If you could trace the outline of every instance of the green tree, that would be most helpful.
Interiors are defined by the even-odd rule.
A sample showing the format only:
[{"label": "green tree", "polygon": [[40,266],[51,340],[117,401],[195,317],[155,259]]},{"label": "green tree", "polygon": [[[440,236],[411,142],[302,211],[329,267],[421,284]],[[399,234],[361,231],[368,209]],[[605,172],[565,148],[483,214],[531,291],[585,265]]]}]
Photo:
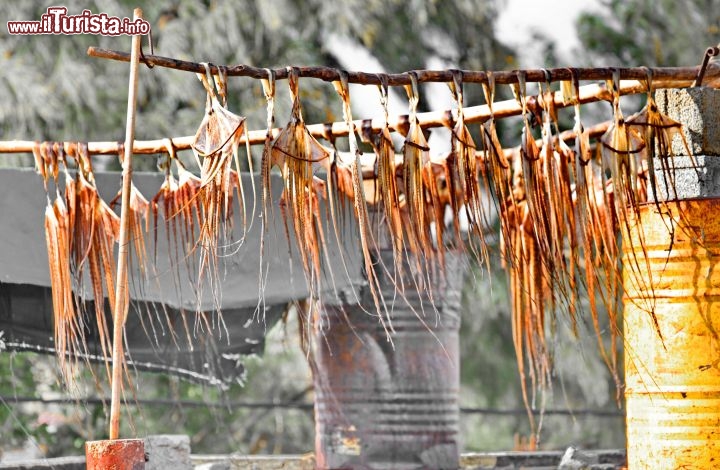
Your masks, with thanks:
[{"label": "green tree", "polygon": [[[457,68],[490,69],[503,65],[508,51],[493,37],[492,20],[496,12],[495,3],[480,0],[434,1],[386,1],[256,0],[243,3],[183,0],[170,3],[138,2],[152,26],[155,51],[158,55],[221,64],[245,64],[264,67],[279,67],[289,65],[336,65],[337,61],[324,45],[332,33],[355,39],[380,61],[387,71],[397,72],[424,67],[427,56],[437,55],[450,60]],[[127,87],[127,64],[87,57],[85,51],[89,45],[128,51],[129,38],[84,35],[66,36],[13,36],[3,33],[0,37],[0,55],[3,59],[3,75],[0,81],[0,122],[3,135],[10,139],[91,140],[117,140],[123,137]],[[137,139],[146,139],[193,134],[201,120],[205,101],[202,88],[193,74],[163,69],[143,69],[140,74]],[[249,79],[232,79],[229,84],[229,108],[249,117],[250,128],[264,128],[264,104],[259,82]],[[316,122],[339,118],[340,105],[331,86],[312,80],[302,83],[306,120]],[[116,0],[87,2],[73,0],[65,4],[71,14],[87,9],[120,17],[131,16],[134,2]],[[47,4],[37,0],[28,2],[4,2],[0,7],[0,17],[16,20],[35,20],[46,11]],[[278,122],[281,126],[289,116],[289,100],[278,99]],[[307,12],[312,12],[312,21],[308,21]],[[146,42],[143,50],[150,52]]]},{"label": "green tree", "polygon": [[624,66],[636,65],[659,66],[690,66],[698,63],[707,47],[716,45],[720,40],[720,0],[607,0],[602,2],[602,14],[583,13],[577,21],[577,32],[587,54],[587,63]]}]

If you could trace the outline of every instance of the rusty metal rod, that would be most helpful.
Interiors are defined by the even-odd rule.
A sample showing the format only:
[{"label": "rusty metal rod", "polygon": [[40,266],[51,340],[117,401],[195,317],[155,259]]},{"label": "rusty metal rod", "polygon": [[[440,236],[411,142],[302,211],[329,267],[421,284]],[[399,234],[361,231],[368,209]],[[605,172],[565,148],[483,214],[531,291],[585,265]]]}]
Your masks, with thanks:
[{"label": "rusty metal rod", "polygon": [[[202,408],[219,408],[232,409],[236,408],[257,409],[297,409],[310,411],[314,410],[314,404],[302,401],[268,402],[262,401],[250,402],[252,401],[209,402],[187,399],[139,398],[128,402],[126,406],[139,407],[144,406]],[[0,402],[14,403],[33,403],[75,406],[80,401],[92,405],[101,405],[108,402],[107,398],[94,396],[77,398],[62,397],[58,398],[48,398],[25,396],[16,396],[6,395],[0,397]],[[618,410],[588,409],[559,409],[543,409],[543,415],[578,416],[616,418],[623,418],[625,413]],[[516,408],[504,409],[484,407],[461,407],[459,408],[460,414],[509,415],[527,416],[527,410],[523,408]]]},{"label": "rusty metal rod", "polygon": [[[134,136],[140,48],[142,36],[136,34],[132,39],[132,58],[130,66],[125,145],[123,161],[120,223],[119,246],[115,294],[113,310],[113,339],[112,362],[111,403],[109,433],[109,440],[119,439],[121,394],[122,388],[122,375],[124,362],[123,339],[123,333],[129,305],[128,282],[128,270],[130,235],[130,201],[132,170],[132,152],[134,145]],[[134,12],[134,20],[142,19],[142,11],[139,7]]]},{"label": "rusty metal rod", "polygon": [[[621,68],[603,67],[573,69],[580,80],[587,81],[612,79],[614,70],[619,71],[621,79],[630,79],[643,80],[647,77],[648,67],[625,67]],[[665,67],[651,68],[654,80],[679,80],[692,84],[698,74],[699,66],[691,67]],[[155,55],[145,55],[143,62],[150,65],[198,73],[206,73],[203,64]],[[462,70],[463,82],[480,83],[487,82],[488,73],[492,73],[497,84],[512,84],[518,81],[517,71],[497,71],[491,72],[467,70]],[[551,82],[572,79],[573,72],[571,68],[554,68],[550,69],[535,69],[525,70],[527,82],[546,82],[548,72]],[[314,78],[329,82],[340,80],[339,69],[321,66],[311,67],[297,67],[300,77]],[[228,76],[241,76],[259,79],[268,78],[267,69],[242,64],[226,66]],[[414,70],[419,82],[453,82],[453,70]],[[87,51],[88,56],[128,62],[131,56],[125,52],[93,47],[89,47]],[[381,85],[381,74],[364,72],[348,72],[348,82],[366,85]],[[387,74],[389,86],[411,85],[410,72]],[[274,69],[276,79],[288,79],[288,68]],[[218,73],[217,65],[211,65],[211,73]]]}]

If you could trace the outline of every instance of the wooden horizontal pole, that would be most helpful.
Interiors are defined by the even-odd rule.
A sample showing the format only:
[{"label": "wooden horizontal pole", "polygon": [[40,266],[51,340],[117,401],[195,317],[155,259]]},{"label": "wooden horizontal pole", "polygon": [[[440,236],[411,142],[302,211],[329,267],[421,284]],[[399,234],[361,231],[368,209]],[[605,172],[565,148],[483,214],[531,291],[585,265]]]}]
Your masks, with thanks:
[{"label": "wooden horizontal pole", "polygon": [[[167,153],[167,147],[164,139],[157,140],[135,140],[132,152],[134,154],[150,154]],[[87,142],[89,155],[118,155],[118,152],[122,149],[123,143],[116,141],[97,141],[95,142]],[[9,141],[0,141],[0,153],[31,153],[34,147],[38,142],[26,140],[11,140]],[[172,138],[173,144],[176,150],[185,150],[190,149],[194,136],[186,136]],[[64,149],[67,154],[77,142],[68,141],[64,143]]]},{"label": "wooden horizontal pole", "polygon": [[[157,140],[139,141],[135,140],[132,154],[145,155],[167,153],[166,140]],[[88,152],[92,155],[117,155],[123,147],[121,142],[88,142]],[[37,142],[31,141],[0,141],[0,153],[30,153]],[[190,148],[194,136],[185,136],[172,139],[174,150],[186,150]],[[590,127],[586,129],[592,139],[599,136],[609,129],[610,120]],[[374,164],[363,166],[363,178],[372,179],[376,177]],[[560,138],[565,141],[573,141],[576,137],[576,132],[569,130],[561,133]],[[65,153],[70,153],[70,149],[76,143],[70,142],[64,142]],[[505,152],[508,156],[513,152],[513,148],[505,148]],[[402,165],[402,156],[398,155],[396,161],[398,165]],[[538,145],[542,145],[542,141],[538,139]]]},{"label": "wooden horizontal pole", "polygon": [[[594,67],[574,69],[579,80],[592,81],[612,79],[614,71],[618,71],[621,79],[643,80],[647,77],[648,67]],[[649,69],[653,73],[654,81],[664,81],[668,80],[688,82],[681,87],[692,85],[700,70],[700,65],[691,67],[658,67]],[[203,64],[155,55],[144,55],[143,60],[146,64],[196,73],[206,73]],[[546,82],[548,76],[552,82],[572,79],[572,68],[553,68],[551,69],[533,69],[525,70],[526,82]],[[314,78],[329,82],[340,80],[339,69],[321,66],[312,67],[297,67],[300,77]],[[242,64],[224,66],[228,76],[242,76],[257,79],[268,78],[267,69]],[[451,82],[453,78],[453,70],[414,70],[419,82]],[[94,47],[89,47],[87,52],[89,56],[126,62],[130,60],[130,53]],[[381,74],[364,72],[348,72],[348,82],[366,85],[381,85]],[[461,70],[463,82],[478,83],[487,82],[488,72],[483,71]],[[496,84],[509,84],[518,82],[518,71],[493,71]],[[411,84],[410,72],[386,74],[389,86],[402,86]],[[276,79],[288,79],[288,67],[273,69]],[[705,75],[706,82],[717,78],[719,74],[717,67],[709,67]],[[218,73],[218,66],[210,63],[211,73]]]},{"label": "wooden horizontal pole", "polygon": [[[138,155],[152,155],[156,154],[167,153],[166,139],[160,139],[156,140],[135,140],[132,153]],[[123,146],[122,142],[107,141],[87,142],[89,155],[118,155]],[[32,153],[34,146],[40,142],[22,140],[14,140],[10,141],[0,141],[0,154],[5,153]],[[187,150],[191,148],[191,144],[194,136],[172,137],[172,143],[175,150]],[[610,121],[591,126],[588,130],[592,137],[601,134],[607,130]],[[563,131],[560,137],[566,141],[575,139],[576,134],[572,131]],[[71,150],[75,142],[64,142],[64,149],[66,153],[72,153]],[[261,142],[254,142],[252,131],[250,135],[252,143],[263,143]],[[253,131],[258,133],[266,131]],[[273,130],[277,133],[279,129]],[[240,142],[244,143],[244,139]]]}]

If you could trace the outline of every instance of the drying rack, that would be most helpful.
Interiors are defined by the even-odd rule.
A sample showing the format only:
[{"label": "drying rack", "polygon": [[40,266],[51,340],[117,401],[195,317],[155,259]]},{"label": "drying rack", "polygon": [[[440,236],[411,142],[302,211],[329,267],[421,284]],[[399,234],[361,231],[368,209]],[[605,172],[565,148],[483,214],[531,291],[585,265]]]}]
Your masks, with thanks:
[{"label": "drying rack", "polygon": [[[619,81],[618,94],[623,95],[648,92],[648,78],[652,77],[652,89],[697,87],[705,83],[711,86],[720,86],[720,67],[708,63],[711,57],[718,55],[718,48],[708,48],[701,64],[695,67],[571,68],[541,69],[490,72],[465,70],[416,70],[403,73],[383,74],[360,72],[344,72],[330,67],[287,67],[272,70],[244,65],[221,66],[209,64],[209,72],[262,80],[285,80],[294,72],[301,78],[309,78],[330,82],[339,81],[344,75],[348,83],[384,87],[407,87],[414,83],[439,82],[481,84],[492,89],[492,98],[495,85],[523,86],[530,81],[549,85],[556,82],[571,82],[576,91],[576,98],[573,103],[566,100],[561,91],[552,92],[552,100],[556,108],[560,108],[606,100],[611,102],[613,97],[606,84],[579,85],[581,81]],[[184,136],[144,141],[134,141],[135,102],[138,69],[143,62],[148,68],[161,67],[201,74],[206,72],[205,64],[141,53],[141,36],[133,36],[131,54],[92,47],[87,52],[91,57],[130,62],[130,72],[126,134],[125,142],[87,142],[88,153],[96,155],[122,155],[123,173],[120,244],[117,272],[117,283],[115,312],[126,312],[114,318],[112,401],[109,439],[117,439],[119,434],[119,412],[121,377],[122,332],[128,304],[121,305],[126,297],[121,291],[121,279],[127,278],[128,236],[128,219],[126,213],[130,192],[133,154],[155,154],[168,152],[170,147],[175,150],[191,149],[194,136]],[[387,127],[391,131],[406,133],[409,125],[408,115],[399,115],[383,119],[354,120],[351,127],[347,121],[307,125],[308,131],[315,137],[323,138],[347,136],[352,132],[375,133]],[[516,99],[494,102],[476,106],[463,107],[465,123],[481,123],[489,119],[501,119],[523,114],[523,107]],[[417,113],[418,124],[423,128],[452,127],[457,115],[457,109]],[[34,141],[13,140],[0,142],[0,153],[30,153],[39,144]],[[252,145],[265,143],[268,130],[254,130],[247,133],[239,142]],[[605,133],[610,123],[602,123],[588,130],[595,136]],[[363,170],[363,177],[375,177],[374,167],[365,166]],[[564,132],[559,136],[564,139],[573,139],[577,136],[572,132]],[[135,9],[134,19],[142,18],[142,10]],[[280,129],[276,128],[271,131],[272,137],[278,136]],[[64,143],[65,150],[69,150],[71,143]],[[534,96],[533,101],[541,100],[543,96]]]}]

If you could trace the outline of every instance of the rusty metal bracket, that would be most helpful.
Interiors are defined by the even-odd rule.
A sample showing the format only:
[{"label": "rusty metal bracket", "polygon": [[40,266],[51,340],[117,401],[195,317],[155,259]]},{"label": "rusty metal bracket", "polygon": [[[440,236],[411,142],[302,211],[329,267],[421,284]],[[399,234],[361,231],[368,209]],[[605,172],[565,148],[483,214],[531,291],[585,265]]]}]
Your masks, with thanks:
[{"label": "rusty metal bracket", "polygon": [[704,56],[694,83],[693,83],[692,87],[697,87],[702,85],[702,81],[707,68],[707,66],[711,57],[718,56],[720,53],[720,49],[716,46],[712,46],[707,49]]}]

